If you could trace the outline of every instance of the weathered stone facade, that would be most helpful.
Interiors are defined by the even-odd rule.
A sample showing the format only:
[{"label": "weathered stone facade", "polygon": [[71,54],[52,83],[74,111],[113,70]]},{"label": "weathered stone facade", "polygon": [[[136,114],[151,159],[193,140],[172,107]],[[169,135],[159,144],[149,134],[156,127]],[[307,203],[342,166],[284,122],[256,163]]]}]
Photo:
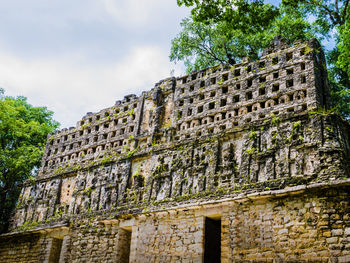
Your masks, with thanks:
[{"label": "weathered stone facade", "polygon": [[349,124],[337,115],[329,112],[330,104],[324,56],[318,42],[313,40],[288,46],[277,38],[256,62],[246,60],[232,67],[218,66],[178,78],[171,78],[158,82],[154,88],[138,97],[129,95],[111,107],[94,114],[89,113],[78,123],[76,128],[65,129],[49,136],[39,175],[34,182],[28,182],[24,185],[13,220],[11,231],[0,237],[0,262],[221,262],[313,262],[350,262],[350,210],[349,206],[350,130]]}]

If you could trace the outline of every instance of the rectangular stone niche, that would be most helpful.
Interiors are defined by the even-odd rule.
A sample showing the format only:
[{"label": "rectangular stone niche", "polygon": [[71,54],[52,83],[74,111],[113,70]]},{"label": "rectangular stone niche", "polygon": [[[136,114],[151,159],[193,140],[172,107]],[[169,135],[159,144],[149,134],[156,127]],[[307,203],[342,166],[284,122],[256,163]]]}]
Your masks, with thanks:
[{"label": "rectangular stone niche", "polygon": [[132,233],[132,229],[131,227],[129,228],[120,228],[118,234],[118,245],[117,249],[118,261],[116,262],[125,263],[129,263],[130,253],[131,239]]},{"label": "rectangular stone niche", "polygon": [[62,246],[63,239],[56,238],[52,238],[50,253],[49,260],[48,262],[51,263],[59,263]]},{"label": "rectangular stone niche", "polygon": [[206,217],[205,220],[205,241],[204,250],[205,248],[204,255],[204,263],[220,263],[221,261],[221,218],[212,218]]}]

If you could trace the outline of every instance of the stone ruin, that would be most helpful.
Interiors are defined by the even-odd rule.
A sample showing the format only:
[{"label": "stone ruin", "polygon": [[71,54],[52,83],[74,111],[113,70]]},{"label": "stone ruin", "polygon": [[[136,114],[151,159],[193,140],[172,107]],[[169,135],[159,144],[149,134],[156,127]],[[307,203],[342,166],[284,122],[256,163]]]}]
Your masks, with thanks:
[{"label": "stone ruin", "polygon": [[111,107],[96,113],[87,113],[74,128],[65,129],[49,135],[39,174],[34,181],[27,181],[23,186],[9,232],[0,236],[0,262],[270,262],[350,262],[350,210],[349,206],[350,130],[348,122],[332,112],[325,60],[320,44],[314,39],[289,46],[277,38],[257,61],[244,60],[239,64],[228,66],[222,65],[199,71],[183,77],[166,79],[159,82],[149,91],[143,92],[141,96],[129,95]]}]

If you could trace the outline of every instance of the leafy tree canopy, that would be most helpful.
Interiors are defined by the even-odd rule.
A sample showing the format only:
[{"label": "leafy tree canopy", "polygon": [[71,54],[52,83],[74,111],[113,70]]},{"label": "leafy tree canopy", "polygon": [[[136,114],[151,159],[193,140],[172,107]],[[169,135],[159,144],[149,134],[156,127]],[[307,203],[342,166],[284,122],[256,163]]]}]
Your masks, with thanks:
[{"label": "leafy tree canopy", "polygon": [[339,28],[339,39],[337,47],[339,51],[339,58],[337,62],[339,67],[346,72],[347,72],[348,76],[350,76],[350,15],[347,24],[341,25]]},{"label": "leafy tree canopy", "polygon": [[193,20],[197,22],[203,22],[209,24],[213,22],[225,21],[227,23],[235,30],[239,30],[245,33],[251,33],[263,30],[270,25],[271,21],[275,19],[279,14],[279,10],[275,6],[268,4],[264,4],[264,2],[260,0],[249,1],[243,0],[201,0],[203,1],[195,0],[177,0],[178,5],[195,6],[191,11]]},{"label": "leafy tree canopy", "polygon": [[45,107],[34,107],[28,103],[25,97],[15,97],[4,96],[4,90],[0,88],[0,232],[5,231],[8,224],[8,220],[17,200],[20,189],[19,185],[32,176],[35,176],[38,170],[48,134],[58,128],[59,124],[51,118],[53,113]]},{"label": "leafy tree canopy", "polygon": [[184,5],[192,8],[190,17],[183,20],[181,24],[182,30],[172,41],[170,60],[175,62],[184,61],[188,72],[205,68],[218,64],[234,64],[246,56],[255,59],[260,55],[263,48],[267,47],[276,35],[282,35],[290,45],[296,40],[305,40],[315,37],[323,44],[328,42],[335,43],[332,48],[327,44],[326,55],[328,66],[328,72],[331,91],[333,101],[339,111],[347,117],[350,117],[350,51],[349,0],[282,0],[278,8],[260,0],[177,0],[178,5]]},{"label": "leafy tree canopy", "polygon": [[[301,12],[297,11],[293,8],[284,7],[279,10],[283,12],[283,15],[278,15],[278,20],[275,13],[271,18],[270,22],[257,30],[247,30],[251,26],[256,27],[255,22],[247,22],[246,26],[241,28],[232,26],[231,21],[222,20],[217,22],[213,19],[206,19],[205,22],[198,21],[192,17],[184,19],[181,24],[183,30],[172,41],[172,45],[170,57],[171,61],[184,61],[188,72],[201,69],[219,64],[234,64],[247,56],[253,59],[257,59],[262,49],[269,45],[276,35],[282,35],[290,44],[296,40],[305,40],[314,37],[315,35],[312,25],[305,20]],[[272,6],[259,3],[259,10],[270,10]],[[239,13],[239,10],[234,11]]]}]

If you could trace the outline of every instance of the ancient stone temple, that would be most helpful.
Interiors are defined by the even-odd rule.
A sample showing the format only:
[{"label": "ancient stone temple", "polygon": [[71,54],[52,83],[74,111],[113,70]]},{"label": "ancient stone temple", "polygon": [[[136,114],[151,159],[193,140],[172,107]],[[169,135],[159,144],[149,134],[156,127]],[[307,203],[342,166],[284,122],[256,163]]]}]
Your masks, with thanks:
[{"label": "ancient stone temple", "polygon": [[13,218],[10,232],[0,236],[0,262],[205,262],[350,262],[350,128],[347,122],[329,110],[331,106],[324,55],[318,42],[314,40],[289,46],[279,39],[275,40],[258,61],[244,61],[233,66],[219,66],[196,72],[186,76],[162,80],[152,89],[137,96],[129,95],[111,107],[96,113],[89,113],[80,120],[75,128],[64,129],[49,136],[39,175],[34,180],[25,183]]}]

